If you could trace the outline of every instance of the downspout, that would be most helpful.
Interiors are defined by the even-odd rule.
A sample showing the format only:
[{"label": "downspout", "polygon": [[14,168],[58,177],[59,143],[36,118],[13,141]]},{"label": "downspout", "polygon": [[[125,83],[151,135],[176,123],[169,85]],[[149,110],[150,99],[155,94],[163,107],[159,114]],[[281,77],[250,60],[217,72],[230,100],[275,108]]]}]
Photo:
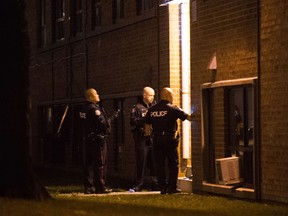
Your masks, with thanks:
[{"label": "downspout", "polygon": [[255,192],[256,200],[261,200],[261,159],[261,153],[260,149],[261,137],[261,110],[260,112],[261,106],[261,55],[261,0],[257,0],[257,74],[258,78],[257,85],[257,92],[256,94],[258,99],[257,102],[255,114],[258,115],[258,119],[257,126],[258,124],[256,135],[256,143],[255,160]]},{"label": "downspout", "polygon": [[[181,27],[180,25],[181,31],[180,35],[181,39],[181,57],[182,63],[181,67],[182,97],[182,108],[185,112],[189,113],[191,112],[190,99],[190,24],[189,1],[183,0],[180,6],[180,10],[181,18],[180,16]],[[182,147],[183,145],[182,154],[184,159],[188,159],[191,157],[190,144],[191,125],[189,121],[182,121]]]},{"label": "downspout", "polygon": [[157,101],[161,100],[160,99],[160,90],[161,92],[160,85],[160,8],[159,8],[160,6],[158,0],[157,2],[156,8],[157,18],[157,38],[158,52],[157,56],[158,60],[157,65],[157,86],[158,94],[157,94],[158,96]]},{"label": "downspout", "polygon": [[89,82],[88,84],[89,77],[88,72],[88,65],[87,61],[88,57],[88,50],[86,40],[87,23],[88,9],[88,5],[86,0],[85,3],[85,15],[83,16],[84,18],[83,22],[84,26],[83,40],[84,50],[84,63],[85,79],[85,89],[89,88],[88,87]]}]

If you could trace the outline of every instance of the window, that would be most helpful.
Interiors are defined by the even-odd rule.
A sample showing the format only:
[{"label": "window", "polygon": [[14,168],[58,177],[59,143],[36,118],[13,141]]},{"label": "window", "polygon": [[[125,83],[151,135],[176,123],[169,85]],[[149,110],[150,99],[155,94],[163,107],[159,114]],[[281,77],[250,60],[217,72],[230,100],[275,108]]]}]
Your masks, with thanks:
[{"label": "window", "polygon": [[220,82],[203,89],[202,90],[203,128],[204,137],[203,154],[203,163],[204,181],[217,184],[217,171],[215,165],[215,160],[235,156],[239,158],[239,169],[241,180],[241,187],[254,188],[254,178],[255,168],[254,164],[255,158],[255,149],[254,142],[255,138],[254,121],[255,116],[254,109],[254,87],[253,82],[241,83],[232,83],[228,85],[226,81],[222,87]]},{"label": "window", "polygon": [[75,36],[76,35],[83,32],[83,26],[82,22],[83,16],[82,4],[82,0],[74,0],[72,3],[72,24],[71,29],[72,27],[72,32]]},{"label": "window", "polygon": [[64,20],[65,22],[65,0],[54,0],[54,6],[53,4],[54,12],[54,37],[56,41],[60,41],[65,39]]},{"label": "window", "polygon": [[92,8],[91,6],[92,10],[92,30],[95,30],[98,25],[99,27],[102,23],[102,13],[101,0],[92,0]]},{"label": "window", "polygon": [[157,2],[157,0],[136,0],[136,14],[138,15],[145,11],[146,11],[155,7]]},{"label": "window", "polygon": [[227,89],[228,98],[229,116],[229,143],[228,147],[229,149],[228,154],[240,157],[242,164],[242,168],[241,172],[242,176],[247,184],[253,184],[253,160],[254,132],[254,127],[252,95],[252,86],[243,87]]},{"label": "window", "polygon": [[46,25],[46,0],[41,0],[40,3],[40,14],[41,12],[40,17],[40,45],[41,47],[45,47],[47,43],[47,34],[46,30],[47,32]]},{"label": "window", "polygon": [[124,18],[124,0],[113,0],[112,9],[112,17],[113,23],[115,23],[117,19],[118,20]]}]

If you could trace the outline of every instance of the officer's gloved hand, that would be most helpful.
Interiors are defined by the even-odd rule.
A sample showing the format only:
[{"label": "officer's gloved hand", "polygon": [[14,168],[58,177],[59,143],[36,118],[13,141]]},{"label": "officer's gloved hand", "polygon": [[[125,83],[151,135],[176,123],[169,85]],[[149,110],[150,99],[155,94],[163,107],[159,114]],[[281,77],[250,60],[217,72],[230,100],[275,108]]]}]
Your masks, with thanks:
[{"label": "officer's gloved hand", "polygon": [[119,108],[116,112],[115,110],[112,116],[112,119],[116,119],[117,118],[120,111],[120,110]]}]

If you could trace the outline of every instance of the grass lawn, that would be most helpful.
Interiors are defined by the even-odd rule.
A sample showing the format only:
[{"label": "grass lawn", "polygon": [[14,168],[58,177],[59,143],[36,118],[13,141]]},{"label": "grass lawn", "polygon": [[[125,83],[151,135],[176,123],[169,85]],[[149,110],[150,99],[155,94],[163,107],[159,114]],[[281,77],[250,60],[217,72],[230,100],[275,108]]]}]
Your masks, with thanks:
[{"label": "grass lawn", "polygon": [[[144,215],[171,216],[214,215],[252,216],[256,215],[263,216],[268,215],[283,216],[288,215],[288,206],[286,205],[261,203],[249,201],[209,195],[187,194],[162,195],[158,194],[124,194],[117,195],[117,193],[106,195],[97,195],[87,196],[80,194],[82,187],[76,180],[73,184],[72,178],[66,178],[66,184],[60,184],[59,182],[65,179],[58,176],[58,178],[45,179],[45,185],[53,197],[53,200],[43,202],[27,200],[12,199],[0,198],[0,216],[24,216],[46,216],[50,215],[61,216],[85,215],[90,216],[99,215],[103,216],[110,215],[120,216],[135,215]],[[119,188],[113,189],[119,191],[126,191],[125,186],[123,189]],[[71,195],[63,195],[63,193],[68,193]],[[58,180],[58,186],[56,184]]]}]

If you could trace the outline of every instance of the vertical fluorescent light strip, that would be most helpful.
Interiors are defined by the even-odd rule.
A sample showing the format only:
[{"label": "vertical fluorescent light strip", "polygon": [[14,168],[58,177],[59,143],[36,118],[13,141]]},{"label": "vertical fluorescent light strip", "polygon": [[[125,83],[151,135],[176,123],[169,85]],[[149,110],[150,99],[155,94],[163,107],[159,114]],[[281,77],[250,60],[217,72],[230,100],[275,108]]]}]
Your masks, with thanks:
[{"label": "vertical fluorescent light strip", "polygon": [[[182,75],[181,73],[182,81],[182,107],[185,112],[189,113],[191,112],[190,99],[190,17],[189,0],[168,0],[158,6],[166,6],[172,4],[176,4],[180,5],[180,14],[181,18],[180,23],[181,35],[181,55],[182,63],[181,67]],[[191,123],[187,120],[182,122],[182,148],[183,146],[182,154],[183,159],[190,159],[191,157],[190,143],[191,131]]]},{"label": "vertical fluorescent light strip", "polygon": [[[189,6],[189,1],[182,1],[182,4],[180,5],[181,13],[181,42],[182,64],[182,107],[185,112],[189,113],[191,112],[190,99],[190,29]],[[191,123],[187,120],[182,122],[182,136],[183,154],[183,158],[187,159],[191,158],[190,142],[191,132]]]}]

